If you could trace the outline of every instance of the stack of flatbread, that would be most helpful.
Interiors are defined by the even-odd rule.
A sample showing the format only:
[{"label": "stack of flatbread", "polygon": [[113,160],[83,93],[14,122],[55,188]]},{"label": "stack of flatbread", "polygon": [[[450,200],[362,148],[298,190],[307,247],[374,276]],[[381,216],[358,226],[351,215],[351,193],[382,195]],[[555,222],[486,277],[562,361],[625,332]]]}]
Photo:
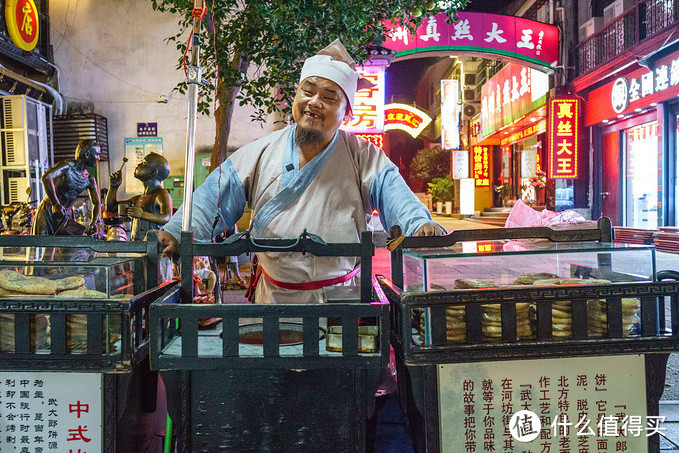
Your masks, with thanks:
[{"label": "stack of flatbread", "polygon": [[[572,310],[570,301],[552,301],[552,336],[555,338],[572,338]],[[551,286],[574,285],[589,285],[610,284],[610,281],[601,279],[586,279],[549,277],[551,278],[534,280],[532,284],[535,286]],[[537,325],[536,304],[531,304],[531,316],[533,329],[537,333]]]},{"label": "stack of flatbread", "polygon": [[[607,336],[607,309],[606,300],[588,300],[588,336],[592,338],[599,338]],[[641,304],[639,298],[622,298],[622,330],[623,336],[630,336],[634,334],[636,329],[633,327],[641,321],[639,316]]]},{"label": "stack of flatbread", "polygon": [[[484,304],[481,306],[482,316],[482,339],[485,341],[501,341],[502,335],[501,304]],[[532,335],[529,316],[529,303],[516,303],[517,319],[517,340],[524,339],[530,339]],[[468,289],[497,288],[498,286],[494,281],[490,280],[464,279],[455,280],[455,289]],[[451,332],[451,328],[455,328],[456,324],[450,322],[451,315],[447,315],[447,330],[450,336]],[[454,335],[456,330],[452,330]],[[463,328],[465,323],[462,323]]]}]

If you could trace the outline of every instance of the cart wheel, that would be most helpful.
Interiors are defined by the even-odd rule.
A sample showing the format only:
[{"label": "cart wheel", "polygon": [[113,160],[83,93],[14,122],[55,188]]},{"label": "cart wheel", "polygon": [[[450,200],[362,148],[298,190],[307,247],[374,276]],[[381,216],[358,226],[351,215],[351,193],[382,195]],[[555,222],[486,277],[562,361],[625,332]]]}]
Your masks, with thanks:
[{"label": "cart wheel", "polygon": [[657,272],[656,276],[658,281],[669,280],[679,281],[679,272],[672,270],[664,270]]}]

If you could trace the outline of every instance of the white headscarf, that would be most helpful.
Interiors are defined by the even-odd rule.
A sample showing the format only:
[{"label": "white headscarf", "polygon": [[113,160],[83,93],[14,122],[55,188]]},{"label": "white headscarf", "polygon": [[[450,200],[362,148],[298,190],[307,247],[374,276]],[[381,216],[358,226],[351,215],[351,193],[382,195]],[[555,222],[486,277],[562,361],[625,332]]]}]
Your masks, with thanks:
[{"label": "white headscarf", "polygon": [[337,39],[327,47],[319,51],[317,55],[307,58],[305,61],[301,72],[300,83],[307,78],[313,76],[322,77],[332,81],[340,86],[347,98],[350,107],[353,112],[354,100],[355,94],[357,90],[373,86],[368,80],[360,76],[355,70],[355,62],[348,53],[342,43]]}]

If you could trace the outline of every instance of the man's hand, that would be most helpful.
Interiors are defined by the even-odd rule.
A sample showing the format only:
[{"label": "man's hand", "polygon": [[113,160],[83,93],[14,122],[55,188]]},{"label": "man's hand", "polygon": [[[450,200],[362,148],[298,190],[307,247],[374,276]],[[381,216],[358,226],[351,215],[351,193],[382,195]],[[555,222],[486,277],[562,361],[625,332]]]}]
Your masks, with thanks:
[{"label": "man's hand", "polygon": [[109,182],[111,189],[115,189],[119,188],[122,182],[122,175],[120,171],[116,171],[112,173],[111,173],[109,177]]},{"label": "man's hand", "polygon": [[126,213],[129,217],[133,218],[137,218],[141,219],[143,215],[144,211],[141,207],[135,206],[129,206]]},{"label": "man's hand", "polygon": [[170,257],[178,251],[179,244],[175,237],[171,234],[162,230],[157,231],[158,239],[162,246],[161,257]]},{"label": "man's hand", "polygon": [[428,222],[421,226],[414,234],[414,236],[440,236],[446,234],[444,230],[435,222]]}]

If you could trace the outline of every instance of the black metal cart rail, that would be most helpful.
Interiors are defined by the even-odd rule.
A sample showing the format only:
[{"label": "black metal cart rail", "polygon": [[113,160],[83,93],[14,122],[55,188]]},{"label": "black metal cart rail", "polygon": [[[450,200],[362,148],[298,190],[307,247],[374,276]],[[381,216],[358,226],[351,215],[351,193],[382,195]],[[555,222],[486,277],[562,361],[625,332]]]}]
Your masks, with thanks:
[{"label": "black metal cart rail", "polygon": [[360,243],[326,243],[318,236],[307,233],[305,229],[297,239],[287,239],[255,238],[248,232],[234,234],[221,243],[193,243],[193,235],[189,232],[182,232],[180,250],[182,274],[182,301],[189,302],[192,298],[192,282],[193,256],[211,256],[216,257],[235,256],[251,252],[298,252],[303,254],[308,253],[318,256],[344,256],[361,258],[361,302],[368,303],[372,300],[371,290],[372,258],[374,251],[371,232],[362,232]]},{"label": "black metal cart rail", "polygon": [[[385,366],[389,356],[389,344],[388,305],[356,303],[342,303],[303,305],[248,304],[202,305],[177,303],[180,299],[179,292],[175,290],[151,305],[151,339],[150,352],[152,369],[166,370],[171,369],[195,370],[200,369],[266,368],[271,369],[360,368],[380,369]],[[262,319],[263,332],[261,356],[239,355],[239,324],[242,319]],[[200,349],[198,322],[202,318],[222,318],[221,349],[217,355],[207,355]],[[327,317],[341,319],[342,331],[342,352],[329,353],[319,348],[319,329]],[[302,319],[302,345],[298,355],[287,355],[283,349],[291,346],[279,345],[279,333],[282,323],[290,319]],[[359,352],[358,339],[359,319],[371,318],[379,327],[378,351],[372,353]],[[168,353],[169,346],[180,340],[182,346],[173,353]]]},{"label": "black metal cart rail", "polygon": [[[43,296],[28,296],[9,298],[0,298],[0,315],[13,315],[14,350],[0,353],[0,369],[26,370],[123,372],[129,370],[134,364],[145,356],[149,340],[149,305],[169,289],[178,286],[176,281],[167,283],[140,294],[129,300],[123,299],[89,299],[79,300],[47,299]],[[37,350],[31,344],[31,317],[37,316],[49,317],[49,348]],[[82,350],[73,351],[67,348],[68,338],[75,333],[68,328],[67,316],[85,316],[86,344]],[[114,350],[110,345],[114,334],[119,336],[119,341]],[[111,330],[112,322],[120,326],[120,332],[115,332]]]},{"label": "black metal cart rail", "polygon": [[610,219],[603,217],[597,221],[596,227],[577,229],[554,229],[546,227],[498,228],[475,230],[456,230],[444,236],[410,237],[403,237],[400,227],[396,226],[392,227],[390,234],[393,239],[402,239],[397,246],[391,248],[391,274],[393,283],[397,286],[403,288],[403,249],[418,248],[450,247],[459,242],[476,241],[531,239],[541,238],[554,242],[580,242],[587,241],[612,242],[613,238]]},{"label": "black metal cart rail", "polygon": [[[599,355],[614,354],[668,352],[679,350],[679,282],[641,282],[606,285],[514,288],[445,291],[424,293],[405,293],[382,277],[378,281],[391,304],[392,343],[397,354],[403,357],[407,365],[420,365],[498,360],[513,358],[531,358],[591,355],[594,350]],[[571,303],[571,338],[552,338],[552,304],[559,301]],[[605,301],[607,330],[603,337],[590,338],[588,334],[587,303],[592,300]],[[517,339],[517,303],[534,303],[536,318],[535,339]],[[485,341],[482,334],[482,306],[499,305],[501,316],[501,338],[497,341]],[[446,308],[465,308],[466,341],[446,341]],[[640,331],[630,336],[623,335],[622,298],[635,298],[640,300]],[[413,339],[412,326],[414,311],[418,309],[428,309],[431,335],[430,344],[418,344]],[[661,308],[668,299],[672,319],[669,324],[665,324],[665,312]]]}]

